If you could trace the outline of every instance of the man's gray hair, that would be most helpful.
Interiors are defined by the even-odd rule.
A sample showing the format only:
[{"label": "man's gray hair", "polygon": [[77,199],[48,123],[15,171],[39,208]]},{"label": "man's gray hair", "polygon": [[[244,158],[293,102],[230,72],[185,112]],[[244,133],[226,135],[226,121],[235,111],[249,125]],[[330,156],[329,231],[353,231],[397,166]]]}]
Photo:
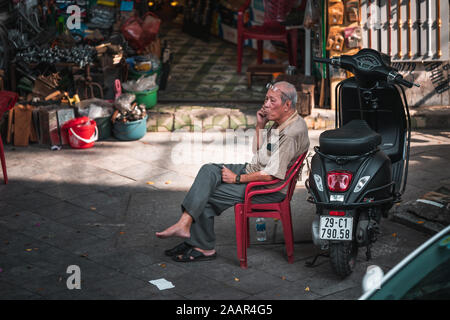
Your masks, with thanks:
[{"label": "man's gray hair", "polygon": [[292,109],[296,109],[297,99],[297,91],[295,86],[288,82],[284,81],[280,81],[275,83],[274,84],[275,87],[280,89],[284,94],[281,95],[282,102],[283,104],[287,101],[285,100],[290,100],[291,102],[291,107]]}]

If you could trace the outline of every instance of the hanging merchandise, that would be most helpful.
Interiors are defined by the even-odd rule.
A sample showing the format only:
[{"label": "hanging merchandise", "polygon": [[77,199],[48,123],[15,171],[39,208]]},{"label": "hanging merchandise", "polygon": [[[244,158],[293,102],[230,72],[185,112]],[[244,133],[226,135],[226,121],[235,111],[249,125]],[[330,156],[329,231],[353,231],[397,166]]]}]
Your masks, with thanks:
[{"label": "hanging merchandise", "polygon": [[326,48],[327,50],[331,50],[339,52],[342,52],[344,44],[345,39],[342,33],[342,29],[339,27],[335,26],[330,28],[328,35],[327,43]]},{"label": "hanging merchandise", "polygon": [[151,12],[147,12],[144,17],[143,20],[142,24],[143,36],[142,41],[147,44],[154,40],[158,34],[161,23],[161,21],[157,15]]},{"label": "hanging merchandise", "polygon": [[345,2],[345,14],[347,22],[358,22],[359,20],[359,0],[349,0]]},{"label": "hanging merchandise", "polygon": [[[326,49],[330,58],[338,55],[350,55],[355,54],[358,50],[362,48],[362,30],[360,24],[360,13],[359,0],[325,0],[327,8],[324,12],[324,18],[326,19],[328,26],[324,28],[326,36]],[[331,108],[335,108],[336,102],[335,89],[339,82],[352,75],[345,72],[337,68],[329,67],[330,85],[329,91],[330,95],[330,102]]]},{"label": "hanging merchandise", "polygon": [[344,29],[345,45],[348,49],[354,48],[358,48],[362,46],[362,32],[360,27],[350,27]]},{"label": "hanging merchandise", "polygon": [[89,23],[89,27],[91,28],[108,29],[112,26],[115,21],[115,9],[113,8],[103,6],[99,5],[94,5],[96,6],[91,7],[89,11],[90,18]]},{"label": "hanging merchandise", "polygon": [[156,14],[151,12],[147,12],[143,20],[138,17],[133,16],[126,20],[122,26],[121,31],[125,38],[135,50],[143,50],[147,46],[153,41],[155,40],[160,28],[161,21]]},{"label": "hanging merchandise", "polygon": [[318,6],[318,2],[316,1],[311,0],[307,0],[307,3],[305,9],[304,19],[303,24],[306,29],[311,29],[316,25],[319,23],[320,14],[320,10]]},{"label": "hanging merchandise", "polygon": [[330,26],[333,25],[338,25],[343,24],[344,20],[344,5],[342,1],[340,0],[331,0],[333,1],[329,1],[328,14],[328,23]]}]

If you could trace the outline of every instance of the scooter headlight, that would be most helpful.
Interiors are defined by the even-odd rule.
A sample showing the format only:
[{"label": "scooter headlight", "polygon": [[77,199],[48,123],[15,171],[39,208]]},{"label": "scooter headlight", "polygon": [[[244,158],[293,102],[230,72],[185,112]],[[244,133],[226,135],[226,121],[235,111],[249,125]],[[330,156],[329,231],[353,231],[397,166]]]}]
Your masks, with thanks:
[{"label": "scooter headlight", "polygon": [[324,189],[323,188],[322,180],[320,176],[317,174],[312,175],[314,176],[315,183],[319,191],[323,192]]},{"label": "scooter headlight", "polygon": [[362,176],[364,177],[360,178],[354,190],[354,193],[360,192],[368,181],[370,180],[370,176]]}]

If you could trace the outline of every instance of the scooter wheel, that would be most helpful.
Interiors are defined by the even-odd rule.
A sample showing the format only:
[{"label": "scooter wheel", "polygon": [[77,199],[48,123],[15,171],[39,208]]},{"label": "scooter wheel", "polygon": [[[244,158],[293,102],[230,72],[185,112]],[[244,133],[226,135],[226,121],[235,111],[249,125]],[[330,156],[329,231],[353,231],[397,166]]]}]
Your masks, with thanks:
[{"label": "scooter wheel", "polygon": [[330,243],[329,249],[330,255],[330,259],[331,265],[336,274],[342,278],[349,276],[353,271],[356,263],[356,259],[358,251],[358,247],[354,241],[347,241],[349,242],[344,242]]}]

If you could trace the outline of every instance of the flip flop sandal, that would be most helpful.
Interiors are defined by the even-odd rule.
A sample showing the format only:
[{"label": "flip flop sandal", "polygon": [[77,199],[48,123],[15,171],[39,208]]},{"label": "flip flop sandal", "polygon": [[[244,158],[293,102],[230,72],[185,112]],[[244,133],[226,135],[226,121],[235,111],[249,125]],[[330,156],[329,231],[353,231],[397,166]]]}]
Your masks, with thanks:
[{"label": "flip flop sandal", "polygon": [[164,252],[166,256],[170,256],[171,257],[185,253],[185,252],[191,248],[192,248],[192,246],[184,242],[180,244],[171,249],[165,250]]},{"label": "flip flop sandal", "polygon": [[173,256],[172,259],[177,262],[190,262],[203,261],[214,260],[217,256],[215,252],[214,254],[207,256],[205,255],[201,252],[192,248],[188,250],[181,256],[179,255]]}]

